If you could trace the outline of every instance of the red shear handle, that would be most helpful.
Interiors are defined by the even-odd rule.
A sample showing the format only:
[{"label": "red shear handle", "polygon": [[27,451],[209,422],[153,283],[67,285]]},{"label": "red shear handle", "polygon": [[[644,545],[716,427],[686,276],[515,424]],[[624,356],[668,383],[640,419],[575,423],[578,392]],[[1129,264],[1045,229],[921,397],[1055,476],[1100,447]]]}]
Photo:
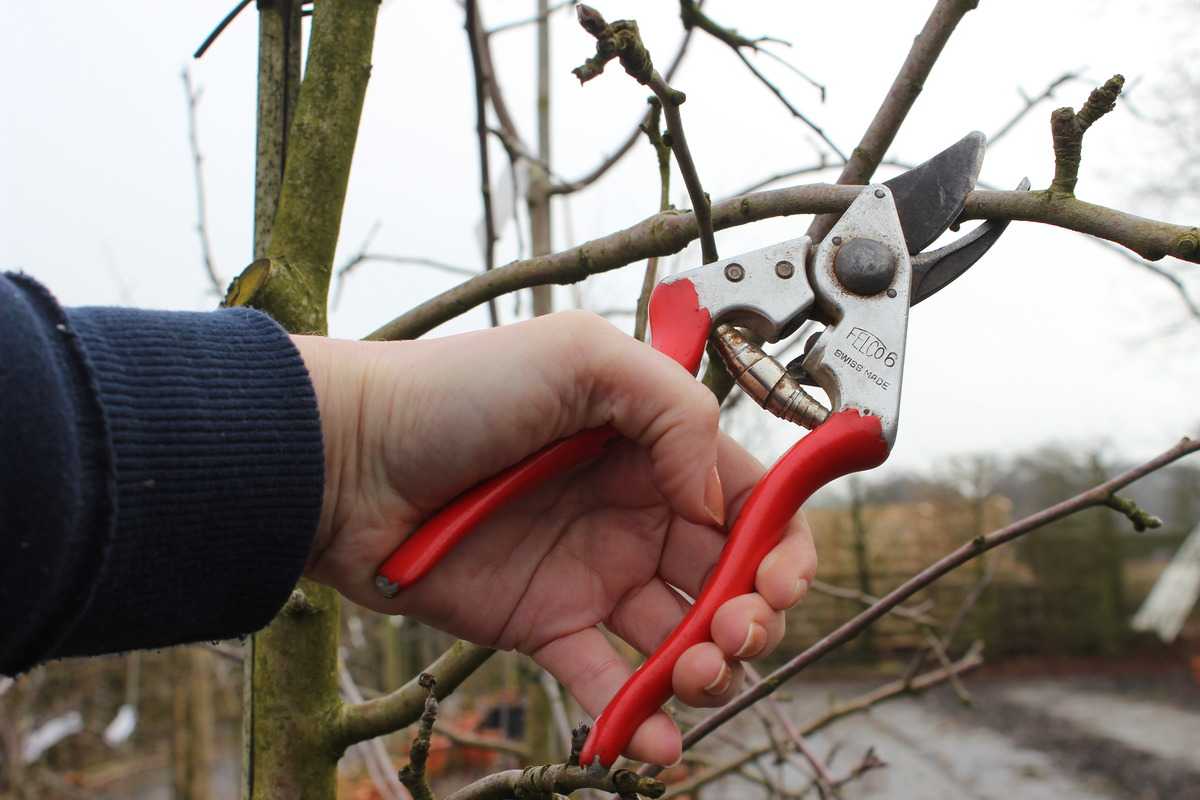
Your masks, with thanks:
[{"label": "red shear handle", "polygon": [[[617,433],[609,425],[587,430],[555,442],[459,496],[425,523],[399,546],[377,570],[376,586],[389,598],[420,580],[468,533],[506,503],[526,493],[550,478],[598,456]],[[694,374],[697,370],[709,332],[710,316],[699,304],[696,290],[690,281],[683,280],[657,287],[652,297],[649,312],[654,347],[679,363]]]},{"label": "red shear handle", "polygon": [[800,440],[761,479],[741,510],[714,569],[689,613],[655,652],[641,666],[619,690],[596,721],[581,753],[581,764],[590,765],[596,757],[604,767],[611,766],[628,745],[636,730],[672,696],[672,672],[681,654],[693,645],[711,640],[711,623],[718,608],[729,599],[753,591],[758,565],[780,539],[787,524],[814,491],[838,477],[880,465],[888,455],[879,418],[851,409],[832,414],[827,421]]}]

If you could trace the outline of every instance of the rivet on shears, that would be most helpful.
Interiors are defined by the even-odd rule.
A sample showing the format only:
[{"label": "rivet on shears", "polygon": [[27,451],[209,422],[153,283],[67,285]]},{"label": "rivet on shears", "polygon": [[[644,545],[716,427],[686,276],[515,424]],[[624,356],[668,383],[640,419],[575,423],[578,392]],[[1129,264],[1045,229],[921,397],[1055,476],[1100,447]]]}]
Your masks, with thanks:
[{"label": "rivet on shears", "polygon": [[725,267],[724,272],[725,278],[731,282],[740,282],[745,276],[745,269],[739,264],[735,263],[731,263]]}]

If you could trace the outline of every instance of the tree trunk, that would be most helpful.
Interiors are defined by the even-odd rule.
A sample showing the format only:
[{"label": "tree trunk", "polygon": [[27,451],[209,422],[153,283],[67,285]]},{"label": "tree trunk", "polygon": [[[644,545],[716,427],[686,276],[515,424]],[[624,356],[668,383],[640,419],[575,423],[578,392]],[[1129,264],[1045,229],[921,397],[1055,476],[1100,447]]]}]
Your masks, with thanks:
[{"label": "tree trunk", "polygon": [[[328,286],[368,77],[379,0],[322,0],[315,5],[306,72],[293,101],[293,78],[298,71],[299,3],[286,0],[260,4],[259,130],[257,147],[255,253],[259,258],[234,281],[225,303],[263,309],[292,333],[326,334]],[[332,589],[304,580],[272,624],[253,638],[247,656],[243,729],[243,796],[254,799],[309,798],[328,800],[336,796],[336,764],[342,753],[330,734],[340,706],[337,675],[338,599]]]},{"label": "tree trunk", "polygon": [[212,665],[209,653],[199,646],[177,648],[173,655],[178,680],[174,687],[174,735],[172,745],[172,760],[174,795],[175,800],[207,800],[212,797],[211,776],[214,764],[215,731],[213,709],[215,699],[212,684]]}]

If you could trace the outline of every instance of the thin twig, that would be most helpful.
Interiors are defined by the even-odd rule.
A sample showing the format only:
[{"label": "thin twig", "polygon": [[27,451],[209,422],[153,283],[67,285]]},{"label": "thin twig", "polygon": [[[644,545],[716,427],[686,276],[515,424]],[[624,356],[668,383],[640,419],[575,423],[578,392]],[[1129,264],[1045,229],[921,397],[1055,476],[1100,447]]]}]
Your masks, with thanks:
[{"label": "thin twig", "polygon": [[[949,668],[951,661],[941,639],[930,629],[926,627],[925,636],[929,651],[933,653],[938,663],[944,668]],[[957,676],[952,676],[949,681],[957,697],[963,705],[972,705],[972,698]]]},{"label": "thin twig", "polygon": [[196,231],[200,241],[202,261],[211,289],[219,296],[224,296],[224,286],[217,274],[213,261],[207,226],[206,199],[203,170],[203,158],[199,147],[196,118],[196,111],[203,90],[194,89],[190,75],[190,70],[186,67],[180,71],[187,99],[188,121],[188,139],[192,157],[197,211]]},{"label": "thin twig", "polygon": [[[949,625],[941,636],[939,641],[943,644],[943,649],[950,647],[971,610],[976,606],[984,591],[991,582],[995,571],[995,560],[988,562],[983,574],[970,590],[957,610]],[[912,682],[923,667],[929,650],[922,649],[914,656],[903,677],[906,682]]]},{"label": "thin twig", "polygon": [[[899,680],[890,682],[849,700],[831,706],[821,714],[798,727],[803,736],[809,736],[837,721],[872,708],[882,703],[916,692],[921,692],[947,681],[951,674],[960,675],[981,665],[983,661],[980,649],[974,648],[952,665],[952,670],[938,669],[924,674],[909,684]],[[771,752],[770,744],[753,748],[741,748],[730,761],[711,766],[681,782],[670,786],[664,800],[691,794],[701,787]],[[640,774],[654,775],[661,771],[661,767],[646,765],[639,770]],[[828,765],[832,764],[836,751],[831,751],[824,761]]]},{"label": "thin twig", "polygon": [[[375,738],[354,744],[364,762],[371,780],[380,796],[389,800],[400,800],[405,797],[405,792],[398,779],[391,759],[381,739]],[[343,659],[339,658],[338,663],[339,688],[346,701],[352,703],[360,703],[364,700],[362,691],[357,685]]]},{"label": "thin twig", "polygon": [[[596,182],[621,160],[635,145],[645,126],[649,123],[651,111],[647,111],[639,123],[635,125],[618,146],[593,169],[579,178],[558,182],[548,187],[548,194],[569,194],[579,191]],[[692,39],[692,32],[690,29],[685,32],[667,69],[664,74],[664,80],[670,84],[682,63]]]},{"label": "thin twig", "polygon": [[425,770],[438,710],[438,703],[435,693],[436,679],[427,673],[421,673],[418,677],[419,685],[426,689],[427,693],[419,723],[417,734],[410,747],[410,761],[399,772],[399,779],[412,796],[413,800],[434,800],[434,795],[426,779]]},{"label": "thin twig", "polygon": [[[484,270],[489,271],[494,268],[496,236],[491,194],[488,149],[488,133],[485,98],[486,94],[485,78],[480,51],[480,32],[478,28],[479,16],[476,9],[476,0],[465,0],[465,27],[469,44],[474,79],[477,139],[479,152],[480,180],[484,220],[485,246]],[[489,322],[494,328],[499,322],[498,310],[494,298],[488,301]]]},{"label": "thin twig", "polygon": [[[933,67],[950,37],[965,14],[977,6],[979,0],[938,0],[921,31],[916,37],[910,50],[874,117],[844,167],[838,179],[838,184],[866,184],[879,164],[884,158],[898,131],[923,88]],[[820,241],[835,224],[837,216],[827,215],[815,218],[806,232],[814,242]]]},{"label": "thin twig", "polygon": [[671,139],[670,145],[691,200],[699,228],[703,262],[711,263],[719,259],[712,225],[710,201],[703,188],[686,139],[679,108],[686,98],[683,93],[672,88],[653,66],[651,58],[640,37],[636,22],[620,19],[609,25],[594,8],[581,4],[576,7],[581,26],[597,39],[597,50],[595,56],[573,71],[582,84],[603,73],[605,64],[614,58],[618,59],[628,74],[653,92],[660,102]]},{"label": "thin twig", "polygon": [[381,227],[381,223],[377,220],[369,230],[357,252],[351,256],[335,270],[334,281],[336,285],[331,302],[331,307],[337,308],[340,304],[349,275],[361,265],[370,262],[388,263],[398,265],[426,267],[456,275],[471,277],[481,274],[477,270],[422,256],[412,256],[373,252],[368,249]]},{"label": "thin twig", "polygon": [[1146,270],[1169,283],[1178,292],[1190,315],[1200,322],[1200,305],[1189,291],[1187,285],[1177,276],[1164,267],[1160,267],[1132,253],[1120,246],[1100,239],[1091,239],[1094,243],[1120,256],[1130,263]]},{"label": "thin twig", "polygon": [[791,115],[813,131],[833,152],[843,164],[847,160],[847,156],[829,136],[824,129],[815,123],[812,119],[796,108],[776,85],[762,74],[749,60],[741,50],[733,47],[734,52],[748,70],[767,88],[771,91]]},{"label": "thin twig", "polygon": [[564,0],[551,6],[544,13],[500,24],[484,32],[485,37],[490,37],[496,34],[520,28],[528,25],[537,23],[552,16],[557,11],[574,5],[575,0]]},{"label": "thin twig", "polygon": [[[663,136],[660,129],[661,113],[661,103],[655,97],[651,105],[651,113],[643,130],[650,143],[654,148],[658,167],[660,189],[659,204],[659,212],[665,212],[670,206],[670,149],[669,138]],[[645,341],[648,318],[649,300],[657,280],[658,264],[658,256],[652,256],[647,261],[643,279],[643,283],[637,302],[634,326],[634,337],[640,341]]]},{"label": "thin twig", "polygon": [[[804,735],[795,724],[779,703],[770,697],[766,704],[767,710],[780,724],[796,750],[801,755],[811,768],[820,793],[824,796],[834,780],[824,763],[809,747]],[[755,683],[762,681],[762,675],[747,661],[743,666],[747,679]]]},{"label": "thin twig", "polygon": [[1173,447],[1150,460],[1088,490],[988,534],[975,537],[928,566],[883,597],[880,601],[844,623],[690,730],[684,737],[684,750],[694,746],[712,731],[750,705],[774,692],[789,679],[834,650],[853,639],[866,628],[905,600],[951,571],[989,550],[1085,509],[1105,505],[1118,490],[1200,448],[1200,439],[1185,438]]},{"label": "thin twig", "polygon": [[1052,81],[1040,92],[1035,96],[1022,95],[1025,105],[1011,118],[994,133],[988,137],[988,144],[993,147],[1001,139],[1013,130],[1021,120],[1025,118],[1031,111],[1043,102],[1054,97],[1056,91],[1066,83],[1081,79],[1078,70],[1064,73]]},{"label": "thin twig", "polygon": [[738,196],[752,193],[763,189],[772,184],[782,180],[786,180],[826,170],[840,165],[828,162],[823,157],[816,163],[774,173],[751,184],[735,192],[732,196]]},{"label": "thin twig", "polygon": [[237,4],[217,25],[209,34],[193,54],[193,58],[197,59],[201,58],[213,43],[226,28],[249,4],[252,0],[240,0]]},{"label": "thin twig", "polygon": [[748,49],[753,52],[767,54],[791,69],[819,90],[823,102],[826,95],[826,87],[799,70],[777,55],[759,46],[766,41],[789,45],[791,44],[770,37],[748,38],[715,22],[701,10],[695,0],[680,0],[680,15],[685,29],[700,28],[729,47],[756,79],[769,89],[791,114],[814,132],[837,156],[842,163],[847,162],[847,156],[832,140],[822,128],[795,107],[777,86],[764,75],[747,59],[743,50]]},{"label": "thin twig", "polygon": [[522,761],[529,759],[529,748],[524,744],[506,737],[502,738],[489,735],[481,735],[449,726],[444,721],[438,725],[438,733],[460,747],[473,749],[490,750],[512,756]]},{"label": "thin twig", "polygon": [[541,688],[545,694],[550,708],[552,718],[557,729],[559,743],[570,743],[572,739],[572,729],[569,722],[559,683],[547,670],[538,670],[538,677]]},{"label": "thin twig", "polygon": [[[815,578],[810,584],[810,588],[815,592],[840,599],[848,599],[869,607],[875,603],[879,602],[879,598],[863,591],[833,585]],[[897,616],[922,625],[937,626],[937,621],[929,616],[924,609],[919,606],[914,607],[898,606],[890,611]]]}]

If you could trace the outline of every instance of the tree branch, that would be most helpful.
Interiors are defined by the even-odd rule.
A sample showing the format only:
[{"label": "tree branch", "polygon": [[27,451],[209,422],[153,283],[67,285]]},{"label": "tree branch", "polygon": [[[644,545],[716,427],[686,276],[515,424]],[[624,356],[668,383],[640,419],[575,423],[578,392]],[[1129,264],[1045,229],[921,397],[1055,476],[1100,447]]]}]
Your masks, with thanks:
[{"label": "tree branch", "polygon": [[1035,108],[1043,102],[1054,97],[1056,91],[1066,83],[1081,79],[1077,71],[1071,71],[1063,74],[1052,81],[1037,95],[1030,97],[1021,92],[1025,105],[1011,118],[994,133],[988,137],[988,145],[993,146],[1015,128],[1017,124]]},{"label": "tree branch", "polygon": [[[899,129],[920,93],[933,67],[950,37],[963,17],[978,5],[978,0],[938,0],[920,33],[916,37],[908,54],[883,101],[838,178],[838,184],[864,184],[868,182],[890,147]],[[833,216],[820,216],[812,221],[807,232],[814,242],[819,242],[833,226],[837,218]]]},{"label": "tree branch", "polygon": [[[491,194],[488,149],[488,130],[486,114],[486,79],[484,75],[480,53],[480,32],[478,28],[479,16],[476,10],[476,0],[465,0],[465,26],[473,70],[476,118],[476,129],[479,155],[480,183],[484,221],[484,270],[489,271],[494,268],[496,235]],[[495,299],[491,297],[488,301],[489,321],[494,328],[500,322]]]},{"label": "tree branch", "polygon": [[547,797],[553,794],[568,794],[583,789],[593,789],[629,797],[640,795],[658,799],[666,790],[661,782],[624,769],[609,772],[602,769],[589,769],[563,764],[557,764],[504,771],[487,776],[453,793],[447,800],[504,800],[515,797]]},{"label": "tree branch", "polygon": [[506,738],[502,738],[486,735],[481,735],[449,726],[443,721],[438,727],[438,733],[460,747],[496,751],[523,760],[529,759],[529,750],[523,743]]},{"label": "tree branch", "polygon": [[[612,152],[593,169],[579,178],[553,184],[547,188],[548,194],[572,194],[596,182],[622,159],[635,145],[645,126],[649,124],[651,111],[647,111],[641,120]],[[682,63],[692,38],[692,30],[687,30],[681,40],[674,56],[664,75],[664,80],[669,84]]]},{"label": "tree branch", "polygon": [[[814,592],[841,599],[848,599],[869,607],[879,601],[879,597],[854,589],[844,588],[816,579],[810,582],[810,587]],[[890,612],[897,616],[921,625],[936,626],[938,622],[932,618],[921,608],[916,606],[912,607],[898,606]]]},{"label": "tree branch", "polygon": [[1155,275],[1168,282],[1179,294],[1190,315],[1200,322],[1200,305],[1192,296],[1184,282],[1177,276],[1165,268],[1154,264],[1130,252],[1115,244],[1099,239],[1093,239],[1094,243],[1120,256],[1129,262]]},{"label": "tree branch", "polygon": [[185,67],[181,72],[187,100],[188,138],[192,158],[197,209],[196,231],[200,241],[202,261],[212,289],[217,296],[223,296],[225,288],[216,271],[213,261],[207,226],[206,201],[203,170],[203,159],[199,146],[196,121],[196,111],[201,95],[201,90],[194,89],[191,79],[189,69]]},{"label": "tree branch", "polygon": [[610,24],[594,9],[581,4],[576,7],[581,26],[597,39],[596,55],[572,71],[583,84],[601,74],[606,64],[614,58],[618,59],[627,73],[641,84],[648,86],[659,100],[671,139],[670,146],[689,194],[698,223],[704,263],[711,263],[719,259],[713,231],[709,198],[704,191],[686,139],[678,107],[687,99],[683,93],[670,87],[654,67],[649,53],[642,42],[636,22],[631,20],[618,20]]},{"label": "tree branch", "polygon": [[[415,338],[493,297],[544,283],[568,284],[654,256],[666,256],[678,252],[698,236],[694,213],[669,211],[648,218],[632,226],[551,255],[518,260],[456,286],[415,307],[368,335],[369,340],[386,340]],[[1116,242],[1154,261],[1167,255],[1200,264],[1200,229],[1145,218],[1071,198],[1052,198],[1047,191],[1030,192],[978,190],[967,196],[962,219],[1009,219],[1045,223]],[[807,213],[841,213],[860,193],[862,187],[810,184],[754,193],[712,204],[712,225],[717,231],[769,218]]]},{"label": "tree branch", "polygon": [[[336,746],[343,749],[352,744],[399,730],[413,723],[423,712],[427,690],[420,685],[419,678],[410,681],[401,688],[382,697],[359,704],[343,706],[333,727],[331,738]],[[440,700],[451,693],[496,651],[461,641],[457,641],[424,671],[436,680],[435,697]]]},{"label": "tree branch", "polygon": [[537,15],[500,24],[484,32],[485,36],[490,37],[497,34],[540,22],[548,18],[558,11],[574,4],[576,0],[563,0],[553,5],[549,6],[545,12]]},{"label": "tree branch", "polygon": [[412,796],[413,800],[434,800],[434,796],[425,776],[425,769],[438,709],[438,703],[435,694],[436,679],[428,673],[421,673],[417,679],[419,685],[427,692],[419,722],[418,731],[410,747],[410,762],[399,771],[399,779]]},{"label": "tree branch", "polygon": [[[830,706],[825,712],[800,726],[798,731],[805,736],[809,736],[837,721],[898,697],[926,690],[949,680],[951,675],[960,675],[981,665],[983,661],[979,648],[974,648],[948,669],[942,668],[925,673],[909,684],[899,680],[891,682],[844,702]],[[708,768],[679,783],[669,786],[663,800],[692,794],[701,787],[716,780],[773,751],[773,745],[769,743],[763,746],[744,749],[729,761]],[[638,771],[642,774],[657,774],[662,769],[656,766],[648,765]]]},{"label": "tree branch", "polygon": [[789,679],[834,650],[853,639],[866,628],[908,598],[959,566],[968,562],[980,554],[1058,520],[1088,508],[1106,505],[1118,490],[1182,457],[1200,449],[1200,440],[1185,439],[1153,459],[1091,489],[1026,517],[991,533],[974,538],[927,567],[884,596],[880,601],[844,623],[690,730],[684,737],[684,750],[689,749],[722,724],[752,704],[774,692]]},{"label": "tree branch", "polygon": [[694,0],[680,0],[680,16],[686,31],[698,27],[728,46],[757,80],[770,90],[785,108],[819,137],[837,156],[843,163],[847,161],[846,155],[832,140],[821,127],[795,107],[777,86],[763,75],[745,56],[743,49],[769,55],[791,69],[819,90],[823,101],[826,94],[826,88],[776,55],[762,48],[761,43],[770,41],[791,46],[786,42],[766,37],[751,39],[739,34],[734,30],[720,25],[705,14]]},{"label": "tree branch", "polygon": [[1069,107],[1058,108],[1051,114],[1051,128],[1055,162],[1055,174],[1049,189],[1050,194],[1073,197],[1080,167],[1083,135],[1093,123],[1113,109],[1124,84],[1124,77],[1118,74],[1109,79],[1104,85],[1092,91],[1078,113]]},{"label": "tree branch", "polygon": [[[648,140],[655,150],[660,181],[659,212],[666,212],[670,207],[670,152],[669,137],[664,137],[660,132],[661,103],[654,98],[649,118],[643,129]],[[640,341],[645,341],[648,318],[649,301],[657,280],[658,264],[658,256],[652,256],[647,261],[642,287],[637,301],[634,328],[634,337]]]},{"label": "tree branch", "polygon": [[331,304],[335,308],[339,305],[344,292],[346,279],[361,264],[374,261],[403,265],[410,265],[427,267],[458,275],[472,277],[480,273],[476,270],[425,257],[400,255],[369,252],[369,246],[382,225],[377,221],[369,230],[357,253],[347,259],[335,272],[336,287]]}]

